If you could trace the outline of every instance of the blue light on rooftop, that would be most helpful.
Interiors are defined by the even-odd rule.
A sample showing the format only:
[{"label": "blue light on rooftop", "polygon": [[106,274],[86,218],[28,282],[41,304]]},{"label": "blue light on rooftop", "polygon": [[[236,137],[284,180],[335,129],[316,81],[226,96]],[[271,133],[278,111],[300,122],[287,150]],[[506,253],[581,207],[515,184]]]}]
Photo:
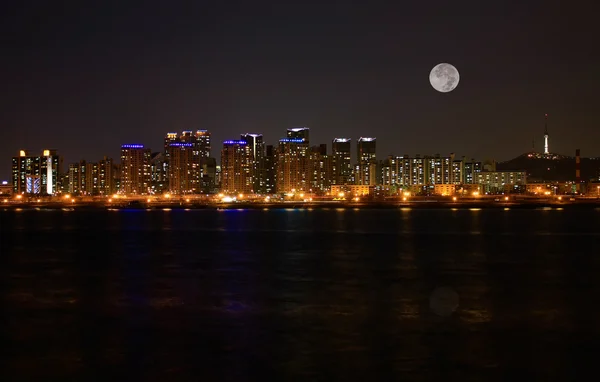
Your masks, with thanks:
[{"label": "blue light on rooftop", "polygon": [[286,143],[303,143],[306,141],[302,138],[282,138],[284,139],[280,139],[279,142]]},{"label": "blue light on rooftop", "polygon": [[246,145],[247,143],[246,141],[240,140],[227,140],[222,143],[225,145],[237,145],[235,144],[242,145]]},{"label": "blue light on rooftop", "polygon": [[144,148],[144,146],[139,144],[125,144],[120,147],[124,148]]},{"label": "blue light on rooftop", "polygon": [[193,147],[193,144],[191,143],[170,143],[169,146],[172,147]]}]

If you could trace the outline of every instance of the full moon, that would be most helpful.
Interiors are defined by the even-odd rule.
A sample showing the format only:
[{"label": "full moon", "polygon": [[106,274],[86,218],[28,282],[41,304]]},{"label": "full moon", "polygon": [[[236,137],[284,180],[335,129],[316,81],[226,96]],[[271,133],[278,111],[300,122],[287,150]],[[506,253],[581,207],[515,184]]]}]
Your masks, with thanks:
[{"label": "full moon", "polygon": [[458,70],[452,65],[447,63],[440,63],[433,68],[430,73],[429,79],[431,84],[434,89],[440,92],[446,93],[452,91],[457,87],[460,78]]}]

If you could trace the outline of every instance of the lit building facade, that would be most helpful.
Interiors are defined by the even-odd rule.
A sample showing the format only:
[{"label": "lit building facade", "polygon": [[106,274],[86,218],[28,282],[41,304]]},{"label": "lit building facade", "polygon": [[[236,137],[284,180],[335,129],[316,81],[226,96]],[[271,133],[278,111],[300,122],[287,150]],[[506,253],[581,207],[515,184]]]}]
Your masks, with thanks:
[{"label": "lit building facade", "polygon": [[307,127],[295,127],[297,128],[293,128],[287,129],[286,137],[292,139],[302,139],[308,144],[310,140],[309,141],[309,137],[310,129]]},{"label": "lit building facade", "polygon": [[[211,157],[211,133],[206,130],[197,130],[195,133],[190,130],[186,130],[179,135],[176,133],[167,133],[164,139],[164,161],[163,166],[165,170],[164,176],[168,181],[168,188],[170,192],[181,194],[200,193],[204,189],[201,185],[206,183],[211,174],[202,172],[205,169],[209,170],[211,161],[206,160]],[[162,171],[156,164],[153,171]],[[158,173],[154,173],[156,179],[161,177]],[[162,192],[159,187],[155,187],[157,192]],[[177,158],[172,158],[172,155],[177,155]]]},{"label": "lit building facade", "polygon": [[200,192],[209,194],[215,192],[218,185],[217,182],[217,163],[215,158],[211,157],[205,158],[201,158],[201,169],[200,188]]},{"label": "lit building facade", "polygon": [[[162,152],[156,152],[152,153],[150,161],[151,183],[152,194],[161,194],[169,190],[168,166],[166,158],[166,154]],[[166,151],[168,152],[168,148]]]},{"label": "lit building facade", "polygon": [[101,195],[111,195],[115,193],[117,189],[114,180],[115,176],[113,159],[105,156],[103,159],[98,162],[98,193]]},{"label": "lit building facade", "polygon": [[335,198],[342,198],[361,197],[368,196],[373,194],[377,186],[361,185],[332,185],[330,192],[331,196]]},{"label": "lit building facade", "polygon": [[211,157],[211,133],[206,130],[197,130],[195,134],[195,138],[193,141],[194,147],[198,154],[200,158],[207,158]]},{"label": "lit building facade", "polygon": [[99,195],[99,186],[98,167],[98,163],[89,162],[86,163],[85,178],[85,195]]},{"label": "lit building facade", "polygon": [[265,149],[265,160],[264,164],[265,170],[265,194],[273,194],[277,193],[277,183],[276,179],[277,175],[277,149],[272,145],[267,145]]},{"label": "lit building facade", "polygon": [[68,193],[76,195],[84,195],[86,190],[86,172],[87,168],[85,159],[81,161],[74,163],[69,164],[68,171]]},{"label": "lit building facade", "polygon": [[26,150],[19,150],[19,156],[12,158],[12,175],[13,193],[18,194],[53,195],[59,192],[62,158],[58,155],[56,150],[50,149],[44,149],[40,156],[33,156]]},{"label": "lit building facade", "polygon": [[119,192],[128,195],[144,195],[151,193],[151,176],[150,167],[151,151],[142,145],[136,144],[126,144],[121,146],[121,168],[120,187]]},{"label": "lit building facade", "polygon": [[253,191],[261,194],[266,193],[266,182],[265,159],[265,146],[262,134],[245,133],[241,135],[241,139],[247,143],[249,149],[250,155],[249,161],[251,162],[251,174],[253,182]]},{"label": "lit building facade", "polygon": [[446,196],[450,196],[455,194],[456,192],[456,185],[454,184],[435,184],[434,187],[434,194],[439,195]]},{"label": "lit building facade", "polygon": [[357,171],[355,182],[358,185],[376,185],[377,174],[376,171],[376,138],[362,137],[357,140],[357,154],[358,158]]},{"label": "lit building facade", "polygon": [[397,187],[400,183],[401,179],[399,172],[401,167],[399,163],[402,159],[401,157],[397,157],[390,155],[386,159],[382,161],[380,169],[381,185],[390,187],[385,189],[393,190],[393,187]]},{"label": "lit building facade", "polygon": [[169,192],[180,195],[196,193],[199,189],[199,161],[195,151],[193,143],[185,142],[174,142],[169,144],[168,150],[169,164],[168,178],[169,182]]},{"label": "lit building facade", "polygon": [[526,185],[526,172],[520,171],[495,171],[491,172],[486,171],[477,173],[475,183],[481,185],[484,192],[493,193],[509,192],[515,186],[522,186]]},{"label": "lit building facade", "polygon": [[351,138],[334,138],[332,142],[332,174],[331,185],[343,185],[351,183],[352,171],[353,171],[351,161]]},{"label": "lit building facade", "polygon": [[453,158],[451,157],[442,157],[438,154],[433,157],[427,158],[427,184],[433,185],[438,184],[451,184],[451,179],[452,164]]},{"label": "lit building facade", "polygon": [[223,142],[223,146],[221,154],[221,192],[231,194],[235,194],[242,193],[246,194],[252,192],[252,179],[251,175],[252,169],[250,148],[246,141],[242,140],[228,140]]},{"label": "lit building facade", "polygon": [[308,143],[302,138],[285,138],[279,140],[279,146],[277,152],[277,193],[288,193],[296,191],[303,191],[308,192],[310,189],[310,169],[309,150]]},{"label": "lit building facade", "polygon": [[323,194],[328,191],[331,185],[332,173],[332,158],[327,155],[327,144],[320,144],[322,145],[310,147],[309,158],[310,185],[308,191],[319,194]]},{"label": "lit building facade", "polygon": [[481,162],[476,162],[473,158],[471,161],[464,164],[464,171],[463,184],[477,184],[477,174],[481,172],[483,167]]},{"label": "lit building facade", "polygon": [[280,139],[277,151],[277,163],[276,188],[278,193],[288,193],[296,191],[301,191],[308,192],[311,188],[310,180],[311,176],[310,172],[309,133],[309,128],[305,127],[287,129],[286,138]]},{"label": "lit building facade", "polygon": [[465,165],[465,161],[464,157],[460,160],[453,160],[452,163],[451,184],[459,185],[464,183]]}]

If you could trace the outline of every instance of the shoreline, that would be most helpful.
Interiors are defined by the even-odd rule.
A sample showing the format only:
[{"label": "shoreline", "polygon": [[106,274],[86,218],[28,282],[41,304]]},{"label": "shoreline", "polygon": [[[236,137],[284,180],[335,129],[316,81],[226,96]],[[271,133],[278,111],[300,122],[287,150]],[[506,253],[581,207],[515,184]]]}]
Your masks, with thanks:
[{"label": "shoreline", "polygon": [[419,201],[387,202],[333,202],[263,203],[181,203],[177,202],[163,203],[142,203],[131,205],[127,203],[87,202],[67,203],[62,202],[20,203],[0,204],[0,210],[6,211],[15,210],[61,210],[65,209],[74,210],[189,210],[203,209],[222,210],[252,210],[311,209],[401,209],[405,208],[416,209],[536,209],[544,208],[561,209],[600,209],[600,199],[591,200],[564,201],[551,200],[503,201]]}]

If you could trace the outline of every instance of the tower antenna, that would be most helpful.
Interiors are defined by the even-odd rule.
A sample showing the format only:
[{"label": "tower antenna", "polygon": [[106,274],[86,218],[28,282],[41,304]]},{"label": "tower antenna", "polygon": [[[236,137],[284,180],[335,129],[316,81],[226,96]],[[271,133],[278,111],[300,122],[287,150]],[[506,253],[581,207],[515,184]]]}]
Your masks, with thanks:
[{"label": "tower antenna", "polygon": [[545,122],[544,141],[544,154],[549,154],[549,138],[547,122],[548,118],[548,114],[546,112],[545,117]]}]

